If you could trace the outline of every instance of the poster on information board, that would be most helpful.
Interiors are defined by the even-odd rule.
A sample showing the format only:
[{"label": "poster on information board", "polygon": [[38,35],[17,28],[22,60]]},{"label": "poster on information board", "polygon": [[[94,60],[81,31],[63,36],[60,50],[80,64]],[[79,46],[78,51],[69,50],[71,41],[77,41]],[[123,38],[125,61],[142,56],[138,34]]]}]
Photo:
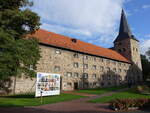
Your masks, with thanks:
[{"label": "poster on information board", "polygon": [[42,73],[38,72],[37,75],[36,88],[35,97],[47,96],[54,95],[59,95],[60,93],[60,74],[46,73]]}]

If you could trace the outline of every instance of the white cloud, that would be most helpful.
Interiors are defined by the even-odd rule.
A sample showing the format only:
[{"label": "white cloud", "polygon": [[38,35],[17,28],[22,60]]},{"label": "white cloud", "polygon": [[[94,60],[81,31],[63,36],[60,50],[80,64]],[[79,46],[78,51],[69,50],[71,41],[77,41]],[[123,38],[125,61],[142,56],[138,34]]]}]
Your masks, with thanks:
[{"label": "white cloud", "polygon": [[150,8],[150,4],[146,5],[143,5],[142,8],[145,9]]},{"label": "white cloud", "polygon": [[143,40],[140,45],[141,45],[141,50],[142,54],[146,54],[145,53],[150,47],[150,39],[145,39],[147,40]]},{"label": "white cloud", "polygon": [[85,29],[86,30],[82,29],[77,29],[73,28],[75,29],[66,27],[59,25],[55,25],[44,23],[43,23],[41,27],[41,28],[46,29],[52,31],[50,32],[61,33],[66,32],[75,34],[76,35],[85,35],[89,37],[92,36],[91,32]]},{"label": "white cloud", "polygon": [[41,19],[43,23],[42,28],[58,33],[69,33],[73,35],[80,36],[87,36],[87,38],[92,38],[96,34],[97,34],[101,35],[99,40],[104,40],[105,38],[105,43],[109,41],[110,42],[109,36],[114,34],[116,31],[117,26],[118,28],[118,21],[120,18],[121,9],[124,2],[129,0],[32,0],[34,1],[34,5],[32,9],[34,11],[38,13],[41,17]]}]

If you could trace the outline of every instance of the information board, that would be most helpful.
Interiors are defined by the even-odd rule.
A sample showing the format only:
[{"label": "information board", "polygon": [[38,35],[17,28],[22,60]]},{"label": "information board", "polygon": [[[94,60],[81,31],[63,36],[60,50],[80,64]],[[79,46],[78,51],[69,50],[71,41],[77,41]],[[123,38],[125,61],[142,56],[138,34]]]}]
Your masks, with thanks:
[{"label": "information board", "polygon": [[42,73],[38,72],[37,75],[36,88],[35,97],[45,96],[54,95],[59,95],[60,93],[60,74],[45,73]]}]

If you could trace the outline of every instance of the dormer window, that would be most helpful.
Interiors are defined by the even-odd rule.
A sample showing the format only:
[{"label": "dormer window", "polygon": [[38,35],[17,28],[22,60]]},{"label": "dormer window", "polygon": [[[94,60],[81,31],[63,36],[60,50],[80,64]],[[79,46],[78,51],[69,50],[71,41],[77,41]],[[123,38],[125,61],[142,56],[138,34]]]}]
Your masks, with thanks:
[{"label": "dormer window", "polygon": [[74,38],[70,40],[73,42],[74,43],[78,42],[77,41],[77,39]]},{"label": "dormer window", "polygon": [[121,49],[118,49],[119,52],[121,52]]}]

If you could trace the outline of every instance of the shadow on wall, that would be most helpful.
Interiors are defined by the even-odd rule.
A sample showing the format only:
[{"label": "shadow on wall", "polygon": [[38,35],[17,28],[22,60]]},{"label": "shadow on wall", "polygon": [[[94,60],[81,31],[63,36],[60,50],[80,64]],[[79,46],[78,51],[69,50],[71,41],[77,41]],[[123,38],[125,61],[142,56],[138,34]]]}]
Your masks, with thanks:
[{"label": "shadow on wall", "polygon": [[106,87],[116,86],[123,85],[128,85],[130,87],[133,85],[139,85],[143,84],[143,80],[142,71],[136,64],[132,64],[129,68],[128,70],[122,70],[124,69],[119,70],[119,73],[118,70],[112,71],[114,70],[110,70],[106,72],[105,72],[102,74],[100,76],[97,80],[98,81],[89,82],[92,81],[86,78],[82,77],[80,82],[79,82],[80,84],[83,83],[83,89],[93,88]]},{"label": "shadow on wall", "polygon": [[[106,87],[117,86],[121,85],[128,84],[129,87],[131,87],[131,85],[135,85],[142,84],[143,78],[141,69],[135,64],[132,64],[129,68],[128,70],[123,70],[122,68],[120,72],[117,71],[119,70],[115,70],[115,71],[110,69],[109,71],[105,72],[101,75],[100,74],[100,78],[96,78],[96,80],[92,82],[90,82],[89,78],[85,78],[82,74],[82,78],[78,81],[78,88],[76,85],[76,89],[86,89],[93,88]],[[12,92],[13,91],[9,88],[13,87],[11,85],[13,84],[11,79],[10,78],[5,80],[0,80],[0,95],[4,94],[8,94]],[[125,74],[123,76],[123,73],[127,73]],[[62,82],[61,86],[63,84]],[[75,87],[74,85],[74,90],[75,88]],[[91,74],[90,76],[92,76]],[[75,85],[75,83],[73,84]]]},{"label": "shadow on wall", "polygon": [[0,80],[0,95],[6,95],[12,92],[12,89],[10,89],[12,85],[13,82],[11,78],[6,78],[8,79]]}]

